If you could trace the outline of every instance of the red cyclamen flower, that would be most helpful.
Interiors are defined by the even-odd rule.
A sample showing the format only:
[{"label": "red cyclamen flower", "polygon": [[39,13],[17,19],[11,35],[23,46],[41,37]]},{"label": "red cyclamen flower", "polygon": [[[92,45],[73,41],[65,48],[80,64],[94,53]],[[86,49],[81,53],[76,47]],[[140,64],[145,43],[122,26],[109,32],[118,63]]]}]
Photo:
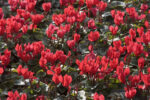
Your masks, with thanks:
[{"label": "red cyclamen flower", "polygon": [[142,27],[138,28],[137,27],[137,31],[140,37],[144,34],[144,28]]},{"label": "red cyclamen flower", "polygon": [[99,0],[86,0],[86,4],[88,8],[90,8],[95,5],[98,4]]},{"label": "red cyclamen flower", "polygon": [[7,100],[18,100],[16,99],[21,97],[20,96],[17,90],[13,93],[12,91],[7,92],[9,93],[8,94]]},{"label": "red cyclamen flower", "polygon": [[109,28],[110,32],[111,30],[112,35],[116,35],[116,34],[118,30],[118,26],[113,27],[112,24]]},{"label": "red cyclamen flower", "polygon": [[150,79],[149,81],[150,77],[150,74],[141,74],[141,78],[144,83],[146,86],[150,86]]},{"label": "red cyclamen flower", "polygon": [[28,25],[24,25],[22,28],[22,31],[24,34],[27,33],[28,29]]},{"label": "red cyclamen flower", "polygon": [[130,18],[134,19],[138,19],[138,13],[136,11],[135,7],[129,7],[131,8],[126,8],[126,12],[129,14]]},{"label": "red cyclamen flower", "polygon": [[92,19],[91,18],[88,22],[88,28],[96,29],[95,21]]},{"label": "red cyclamen flower", "polygon": [[142,4],[141,7],[140,7],[143,12],[147,10],[148,9],[148,5],[146,4]]},{"label": "red cyclamen flower", "polygon": [[82,6],[84,5],[85,0],[79,0],[79,5]]},{"label": "red cyclamen flower", "polygon": [[20,100],[27,100],[27,94],[25,93],[23,93],[20,98]]},{"label": "red cyclamen flower", "polygon": [[70,85],[72,81],[72,77],[69,75],[65,74],[65,77],[64,75],[62,85],[67,88],[68,88],[68,93],[70,91],[71,87]]},{"label": "red cyclamen flower", "polygon": [[10,61],[11,51],[10,52],[7,48],[4,52],[4,55],[0,55],[0,57],[1,65],[6,66],[8,65]]},{"label": "red cyclamen flower", "polygon": [[7,100],[27,100],[27,95],[28,94],[24,93],[21,95],[20,96],[17,90],[13,93],[12,91],[7,92],[9,93],[8,94]]},{"label": "red cyclamen flower", "polygon": [[63,82],[63,78],[62,75],[60,75],[54,74],[52,78],[53,82],[56,84],[62,83]]},{"label": "red cyclamen flower", "polygon": [[59,25],[63,23],[66,19],[66,15],[62,14],[58,14],[57,16],[57,14],[53,14],[52,17],[53,22],[54,21],[56,25]]},{"label": "red cyclamen flower", "polygon": [[51,2],[46,2],[48,3],[44,3],[43,2],[42,7],[45,12],[48,12],[50,10],[51,6]]},{"label": "red cyclamen flower", "polygon": [[28,71],[28,68],[22,68],[22,65],[19,65],[17,69],[18,74],[23,76],[25,80],[26,79],[34,79],[37,78],[33,76],[34,72]]},{"label": "red cyclamen flower", "polygon": [[144,23],[145,27],[148,28],[149,28],[149,22],[146,20]]},{"label": "red cyclamen flower", "polygon": [[80,35],[76,33],[74,35],[74,40],[75,42],[79,42],[80,38]]},{"label": "red cyclamen flower", "polygon": [[93,32],[92,30],[88,36],[88,40],[92,42],[98,40],[98,39],[100,36],[99,32],[97,31]]},{"label": "red cyclamen flower", "polygon": [[4,15],[2,8],[0,8],[0,19],[2,19]]},{"label": "red cyclamen flower", "polygon": [[78,12],[76,18],[76,19],[78,22],[82,22],[86,17],[86,13],[84,12]]},{"label": "red cyclamen flower", "polygon": [[104,96],[102,94],[98,95],[98,93],[95,93],[93,98],[95,99],[93,100],[105,100]]},{"label": "red cyclamen flower", "polygon": [[68,39],[67,44],[70,49],[74,49],[73,48],[75,45],[75,41],[73,40],[69,40]]},{"label": "red cyclamen flower", "polygon": [[102,11],[100,12],[105,11],[106,7],[107,7],[107,3],[103,2],[104,1],[99,1],[99,3],[95,5],[98,7],[99,11]]},{"label": "red cyclamen flower", "polygon": [[123,24],[124,22],[124,18],[123,20],[124,14],[124,12],[118,11],[117,12],[114,17],[114,23],[117,25]]},{"label": "red cyclamen flower", "polygon": [[128,88],[129,87],[125,88],[125,96],[129,99],[130,99],[134,97],[136,93],[136,89],[132,88],[134,87]]},{"label": "red cyclamen flower", "polygon": [[3,74],[4,71],[3,68],[0,67],[0,75]]},{"label": "red cyclamen flower", "polygon": [[138,60],[138,65],[140,69],[143,69],[144,68],[144,64],[145,60],[143,57],[140,57]]},{"label": "red cyclamen flower", "polygon": [[136,35],[136,30],[131,28],[129,31],[129,33],[132,39],[135,39]]},{"label": "red cyclamen flower", "polygon": [[52,39],[55,38],[51,36],[55,33],[54,32],[58,30],[58,27],[57,27],[52,24],[51,23],[46,31],[47,36]]},{"label": "red cyclamen flower", "polygon": [[44,16],[39,14],[35,14],[37,15],[31,15],[32,23],[37,25],[39,23],[43,20]]}]

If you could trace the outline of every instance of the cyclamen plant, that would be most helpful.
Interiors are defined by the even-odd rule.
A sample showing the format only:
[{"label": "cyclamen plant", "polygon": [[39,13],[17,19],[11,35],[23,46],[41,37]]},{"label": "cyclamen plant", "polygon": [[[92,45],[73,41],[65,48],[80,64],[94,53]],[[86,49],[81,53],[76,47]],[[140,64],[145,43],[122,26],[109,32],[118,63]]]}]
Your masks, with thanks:
[{"label": "cyclamen plant", "polygon": [[[0,43],[1,47],[0,52],[0,100],[51,100],[56,99],[65,100],[116,100],[133,99],[139,98],[142,100],[147,100],[149,95],[150,81],[150,24],[149,26],[150,17],[149,0],[143,0],[139,2],[139,0],[125,0],[121,1],[103,0],[60,0],[56,2],[49,0],[8,0],[9,8],[8,10],[9,14],[6,14],[6,8],[4,5],[0,10]],[[81,96],[81,92],[84,92],[84,96]],[[60,4],[57,8],[55,4]],[[116,4],[124,4],[122,5],[113,5]],[[114,95],[114,91],[118,96]]]}]

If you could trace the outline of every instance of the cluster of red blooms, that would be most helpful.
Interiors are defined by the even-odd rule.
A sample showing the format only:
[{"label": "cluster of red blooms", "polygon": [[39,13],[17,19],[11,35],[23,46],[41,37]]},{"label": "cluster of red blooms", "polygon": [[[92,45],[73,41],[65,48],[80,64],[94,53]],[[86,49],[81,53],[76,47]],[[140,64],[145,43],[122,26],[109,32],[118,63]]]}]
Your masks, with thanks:
[{"label": "cluster of red blooms", "polygon": [[80,34],[75,33],[74,35],[74,39],[72,40],[67,40],[67,44],[70,49],[73,49],[73,51],[76,51],[75,44],[79,44],[78,43],[80,39]]},{"label": "cluster of red blooms", "polygon": [[111,14],[114,19],[114,23],[117,25],[123,24],[124,22],[123,18],[125,14],[126,13],[119,11],[113,10],[112,9]]},{"label": "cluster of red blooms", "polygon": [[61,68],[59,63],[58,67],[53,66],[52,65],[51,70],[47,70],[47,74],[49,75],[53,75],[52,80],[55,84],[57,84],[61,83],[64,87],[68,88],[68,93],[70,91],[71,87],[70,85],[72,81],[72,77],[69,75],[65,74],[63,78],[61,74]]},{"label": "cluster of red blooms", "polygon": [[43,41],[38,41],[40,42],[35,42],[31,44],[30,43],[26,44],[24,44],[23,48],[22,45],[17,44],[15,48],[15,49],[17,52],[17,56],[21,58],[24,62],[27,62],[32,59],[37,55],[41,53],[42,50],[44,50],[44,46],[45,47],[42,42]]},{"label": "cluster of red blooms", "polygon": [[[13,93],[13,91],[9,91],[8,94],[7,100],[27,100],[27,98],[28,98],[26,93],[22,93],[20,96],[20,92],[19,94],[17,90]],[[45,96],[41,95],[42,96],[38,96],[37,95],[36,100],[45,100],[47,98]],[[0,98],[0,100],[1,100],[1,99]]]},{"label": "cluster of red blooms", "polygon": [[[21,36],[27,32],[30,26],[30,29],[36,28],[38,23],[40,23],[44,17],[44,15],[40,14],[36,14],[35,7],[37,1],[35,0],[8,0],[8,2],[10,5],[12,11],[17,11],[17,15],[15,16],[11,16],[10,18],[4,19],[4,14],[2,8],[0,8],[0,36],[6,36],[3,38],[8,38],[16,40],[16,39],[21,38]],[[43,3],[42,7],[45,12],[48,12],[49,11],[51,7],[51,3],[49,2],[47,3]],[[28,19],[31,19],[32,20],[32,24],[31,22],[30,24]]]},{"label": "cluster of red blooms", "polygon": [[[58,32],[56,32],[58,37],[61,38],[63,38],[66,33],[67,33],[69,34],[71,26],[72,25],[76,22],[78,23],[76,24],[78,24],[84,20],[86,16],[86,14],[87,13],[83,12],[76,11],[74,7],[72,6],[68,6],[68,7],[64,9],[64,14],[53,14],[52,19],[58,27],[54,26],[55,25],[50,24],[48,30],[47,29],[46,33],[49,38],[55,39],[56,38],[52,37],[52,33],[53,35],[56,30]],[[61,24],[64,23],[68,23],[64,25]]]},{"label": "cluster of red blooms", "polygon": [[[43,15],[37,14],[33,15],[31,14],[27,11],[23,9],[17,9],[17,14],[16,16],[12,16],[9,18],[5,19],[2,17],[0,19],[0,36],[6,36],[3,38],[8,38],[16,40],[16,39],[21,38],[21,36],[27,32],[28,30],[28,26],[30,26],[30,29],[35,28],[38,23],[42,21],[41,20],[45,17]],[[30,18],[32,19],[32,23],[30,25],[27,21],[27,19],[28,19]],[[1,14],[0,12],[0,16],[4,16],[3,15],[3,13]]]},{"label": "cluster of red blooms", "polygon": [[21,37],[22,35],[22,33],[20,31],[22,28],[24,24],[24,19],[23,21],[20,17],[19,19],[19,16],[15,15],[17,16],[12,16],[11,18],[3,19],[4,18],[0,19],[0,34],[1,36],[5,36],[5,38],[16,39]]},{"label": "cluster of red blooms", "polygon": [[[126,12],[129,14],[130,18],[138,20],[144,19],[146,17],[145,14],[142,14],[139,16],[134,7],[129,7],[131,8],[126,8]],[[143,11],[147,10],[148,9],[143,9]],[[142,6],[141,5],[141,7],[142,7]],[[141,8],[141,10],[142,10],[142,9]]]},{"label": "cluster of red blooms", "polygon": [[96,5],[97,9],[99,9],[100,12],[101,10],[101,12],[105,10],[107,6],[107,3],[106,3],[102,1],[96,0],[86,0],[86,4],[89,9],[90,7],[90,9]]},{"label": "cluster of red blooms", "polygon": [[26,79],[31,79],[32,80],[37,78],[33,76],[34,72],[28,71],[28,68],[22,68],[22,65],[19,65],[17,69],[19,75],[23,76],[25,80]]},{"label": "cluster of red blooms", "polygon": [[19,94],[17,90],[13,93],[13,91],[9,91],[8,94],[7,100],[27,100],[27,95],[28,94],[24,93],[20,95]]},{"label": "cluster of red blooms", "polygon": [[18,9],[18,7],[19,5],[19,8],[23,9],[27,10],[27,11],[31,12],[35,10],[35,6],[37,2],[37,0],[8,0],[8,2],[10,5],[12,11],[16,11],[14,10]]},{"label": "cluster of red blooms", "polygon": [[9,64],[11,55],[11,51],[10,51],[7,49],[5,50],[3,55],[0,54],[0,62],[1,60],[0,67],[0,75],[3,74],[4,70],[7,66]]},{"label": "cluster of red blooms", "polygon": [[62,50],[57,50],[55,53],[55,54],[50,51],[52,50],[48,49],[45,49],[47,50],[43,50],[41,53],[41,57],[39,61],[40,66],[45,69],[49,69],[48,68],[47,64],[50,63],[50,65],[54,65],[56,61],[60,61],[61,64],[64,64],[69,56],[71,55],[71,52],[68,52],[68,56],[67,54],[66,56]]},{"label": "cluster of red blooms", "polygon": [[101,62],[100,63],[100,59],[97,55],[97,58],[96,56],[93,52],[93,50],[91,53],[85,56],[84,60],[81,61],[81,62],[78,60],[76,60],[76,64],[78,65],[81,72],[80,73],[81,75],[86,74],[90,74],[88,75],[95,76],[95,78],[97,73],[99,73],[97,72],[101,70],[99,69]]}]

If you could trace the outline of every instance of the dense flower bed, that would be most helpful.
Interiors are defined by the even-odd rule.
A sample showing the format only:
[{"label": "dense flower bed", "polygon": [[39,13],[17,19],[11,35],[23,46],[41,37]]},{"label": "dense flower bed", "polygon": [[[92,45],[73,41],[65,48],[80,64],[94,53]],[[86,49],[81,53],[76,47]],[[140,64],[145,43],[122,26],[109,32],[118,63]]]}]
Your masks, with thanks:
[{"label": "dense flower bed", "polygon": [[[99,100],[117,100],[142,98],[144,100],[148,99],[149,94],[150,80],[150,25],[149,23],[150,19],[149,0],[137,1],[139,0],[127,0],[121,1],[103,0],[63,0],[55,1],[60,5],[55,8],[54,1],[44,0],[8,0],[9,8],[7,12],[4,5],[0,10],[0,66],[0,96],[1,100],[51,100],[55,99],[66,100],[92,100],[90,99]],[[114,91],[117,95],[115,97]]]}]

